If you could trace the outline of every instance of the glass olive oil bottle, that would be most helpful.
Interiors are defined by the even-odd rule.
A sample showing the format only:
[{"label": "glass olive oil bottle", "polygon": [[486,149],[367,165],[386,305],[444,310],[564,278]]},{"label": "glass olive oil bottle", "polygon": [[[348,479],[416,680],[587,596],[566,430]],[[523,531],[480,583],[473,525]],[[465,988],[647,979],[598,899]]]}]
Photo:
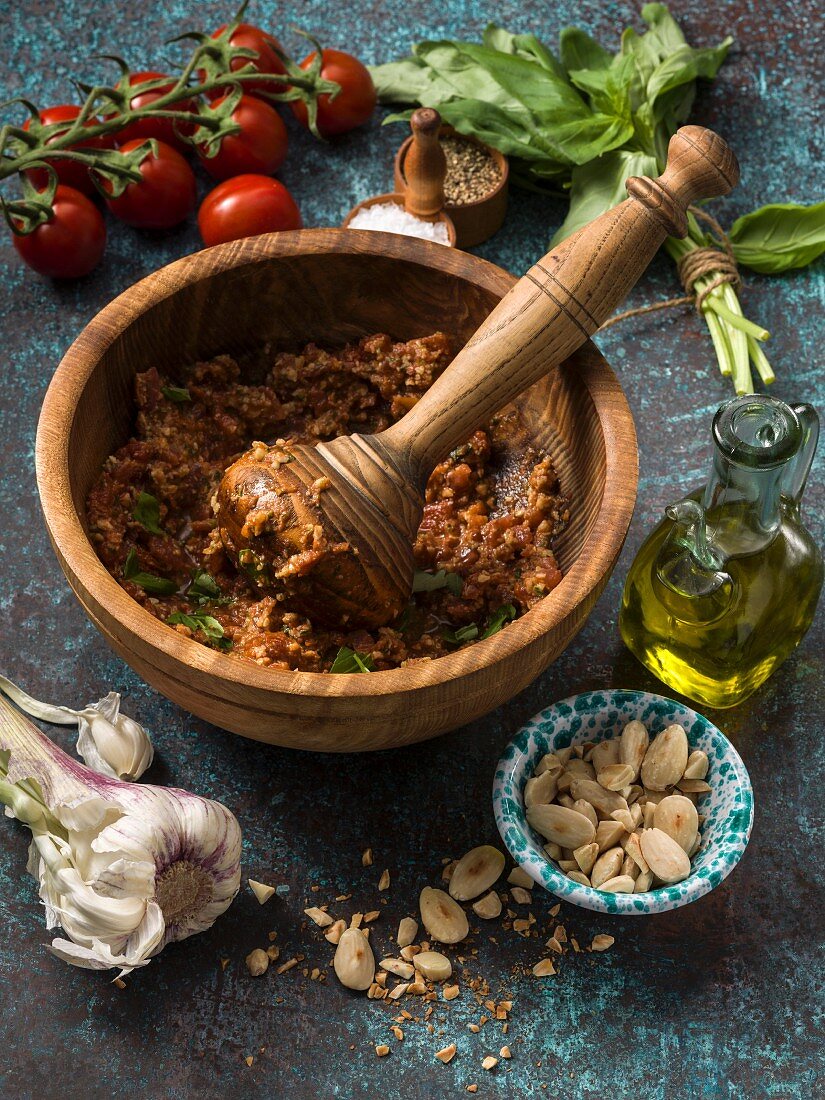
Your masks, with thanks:
[{"label": "glass olive oil bottle", "polygon": [[756,690],[798,645],[812,622],[823,581],[823,555],[800,520],[800,504],[818,440],[819,420],[811,405],[790,406],[767,395],[748,395],[730,400],[720,407],[713,420],[713,469],[707,485],[666,510],[666,516],[645,541],[632,566],[625,585],[619,622],[622,638],[633,653],[660,679],[690,699],[719,708],[734,706]]}]

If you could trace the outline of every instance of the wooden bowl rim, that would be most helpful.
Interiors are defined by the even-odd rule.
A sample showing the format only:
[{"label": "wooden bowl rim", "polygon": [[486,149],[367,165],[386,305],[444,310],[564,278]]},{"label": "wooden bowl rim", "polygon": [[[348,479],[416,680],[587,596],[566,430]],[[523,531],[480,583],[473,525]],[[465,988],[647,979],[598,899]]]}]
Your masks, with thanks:
[{"label": "wooden bowl rim", "polygon": [[[509,184],[509,160],[507,156],[475,136],[463,134],[450,124],[442,123],[440,136],[454,136],[484,149],[498,165],[501,174],[499,182],[488,192],[479,198],[467,203],[455,204],[445,203],[445,211],[457,210],[473,212],[493,201]],[[403,171],[407,153],[413,140],[410,134],[399,147],[394,158],[394,166],[398,178],[406,185],[406,180]]]},{"label": "wooden bowl rim", "polygon": [[[404,206],[404,194],[397,192],[393,192],[373,196],[362,200],[351,209],[341,223],[341,228],[348,229],[350,221],[361,210],[380,203],[393,202],[398,205]],[[444,207],[440,212],[439,221],[446,225],[448,232],[449,247],[456,248],[456,231],[454,223]],[[375,230],[362,230],[360,231],[379,232]],[[427,240],[424,238],[412,238],[414,239]],[[404,234],[391,234],[396,235],[407,236]],[[430,243],[441,243],[439,242],[426,242]]]},{"label": "wooden bowl rim", "polygon": [[[531,610],[488,639],[451,654],[406,667],[367,674],[337,674],[287,671],[263,667],[211,650],[158,620],[128,595],[102,564],[85,532],[76,509],[62,509],[62,500],[72,500],[68,462],[69,428],[84,387],[102,355],[138,316],[185,287],[220,272],[283,257],[306,255],[360,254],[415,263],[467,280],[470,266],[475,284],[500,295],[517,281],[511,274],[484,259],[420,239],[366,230],[325,229],[272,233],[214,246],[170,263],[126,289],[88,323],[64,355],[46,392],[37,428],[35,457],[38,491],[51,540],[73,588],[73,576],[94,601],[129,632],[177,664],[196,669],[200,673],[253,691],[330,698],[383,696],[420,691],[489,668],[509,658],[570,616],[611,570],[625,538],[633,510],[638,472],[636,437],[632,414],[615,374],[601,355],[581,357],[578,367],[600,423],[605,445],[605,486],[593,527],[576,561],[556,588]],[[619,440],[633,443],[632,469],[620,458]]]}]

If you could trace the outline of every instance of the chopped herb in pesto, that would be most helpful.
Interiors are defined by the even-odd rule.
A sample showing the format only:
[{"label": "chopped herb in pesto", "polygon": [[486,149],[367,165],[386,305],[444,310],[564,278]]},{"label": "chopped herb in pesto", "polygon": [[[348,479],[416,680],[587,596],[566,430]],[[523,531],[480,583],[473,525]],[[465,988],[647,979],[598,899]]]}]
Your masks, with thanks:
[{"label": "chopped herb in pesto", "polygon": [[141,491],[138,496],[132,515],[133,519],[151,533],[159,535],[167,534],[160,526],[160,506],[158,500],[151,494]]},{"label": "chopped herb in pesto", "polygon": [[472,623],[453,631],[445,630],[442,635],[444,639],[448,644],[459,645],[466,641],[475,640],[479,635],[479,629],[477,624]]},{"label": "chopped herb in pesto", "polygon": [[347,647],[341,647],[338,651],[329,672],[334,673],[370,673],[374,667],[372,659],[367,655],[359,653]]},{"label": "chopped herb in pesto", "polygon": [[140,570],[136,553],[133,547],[129,552],[123,568],[123,579],[128,580],[150,593],[160,595],[171,595],[177,591],[178,586],[175,581],[160,577]]},{"label": "chopped herb in pesto", "polygon": [[515,619],[517,614],[516,609],[512,604],[505,604],[496,610],[490,620],[485,630],[481,635],[482,640],[490,637],[500,631],[504,624]]},{"label": "chopped herb in pesto", "polygon": [[166,398],[176,403],[182,403],[191,401],[191,397],[187,388],[181,387],[169,386],[162,387],[161,391]]},{"label": "chopped herb in pesto", "polygon": [[187,597],[191,602],[201,605],[208,603],[219,604],[232,603],[231,597],[222,597],[220,588],[215,580],[208,571],[197,568],[193,571],[192,579],[186,592]]},{"label": "chopped herb in pesto", "polygon": [[446,587],[450,593],[456,596],[460,596],[463,586],[463,580],[458,574],[448,572],[442,569],[435,573],[419,570],[415,572],[413,583],[413,592],[425,592],[434,591]]},{"label": "chopped herb in pesto", "polygon": [[173,612],[166,620],[169,625],[184,625],[194,632],[201,632],[207,640],[221,649],[232,649],[232,640],[225,637],[223,628],[218,620],[200,608],[191,614],[179,611]]}]

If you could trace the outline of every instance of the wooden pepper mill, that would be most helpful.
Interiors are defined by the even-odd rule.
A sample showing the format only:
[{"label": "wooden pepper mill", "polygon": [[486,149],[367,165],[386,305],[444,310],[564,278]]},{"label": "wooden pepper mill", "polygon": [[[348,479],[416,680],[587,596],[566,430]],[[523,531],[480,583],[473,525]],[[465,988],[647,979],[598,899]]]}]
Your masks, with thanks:
[{"label": "wooden pepper mill", "polygon": [[456,242],[456,232],[452,221],[444,210],[444,182],[446,174],[446,160],[439,138],[441,118],[438,112],[431,108],[418,108],[411,117],[412,142],[407,160],[407,185],[403,193],[398,192],[379,195],[361,202],[350,211],[342,225],[346,229],[355,215],[367,207],[389,203],[403,207],[412,216],[430,222],[442,222],[447,228],[449,244],[454,246]]},{"label": "wooden pepper mill", "polygon": [[380,434],[344,436],[330,442],[290,447],[286,456],[277,446],[263,456],[251,451],[227,470],[218,492],[218,527],[225,549],[237,564],[245,554],[260,564],[258,586],[290,600],[320,621],[335,625],[376,627],[392,621],[408,603],[414,574],[413,542],[421,520],[426,483],[436,464],[476,429],[585,342],[624,299],[669,235],[686,236],[688,206],[696,201],[728,193],[738,180],[737,159],[719,135],[698,126],[685,126],[670,141],[666,170],[658,179],[632,178],[627,181],[628,198],[577,232],[537,262],[505,296],[440,377],[402,419]]}]

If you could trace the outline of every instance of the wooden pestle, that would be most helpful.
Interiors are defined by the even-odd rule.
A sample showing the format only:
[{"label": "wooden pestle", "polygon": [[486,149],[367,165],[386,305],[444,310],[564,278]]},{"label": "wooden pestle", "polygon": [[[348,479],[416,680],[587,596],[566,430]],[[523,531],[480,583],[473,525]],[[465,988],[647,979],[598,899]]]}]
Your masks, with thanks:
[{"label": "wooden pestle", "polygon": [[666,170],[659,179],[632,178],[627,181],[628,199],[588,224],[533,266],[512,288],[434,384],[400,421],[380,434],[343,436],[327,444],[292,446],[287,457],[278,449],[245,455],[227,470],[219,490],[219,530],[228,554],[263,588],[322,622],[345,627],[376,627],[392,621],[409,602],[414,571],[412,545],[422,517],[424,488],[434,466],[481,425],[585,342],[622,302],[668,235],[685,236],[687,206],[698,200],[728,193],[738,180],[738,164],[721,137],[702,127],[686,126],[671,139]]},{"label": "wooden pestle", "polygon": [[444,205],[444,182],[446,174],[446,158],[439,139],[442,118],[437,111],[431,108],[418,108],[411,117],[410,122],[413,138],[405,160],[405,170],[406,188],[404,192],[404,205],[407,212],[419,218],[431,221],[438,220]]}]

